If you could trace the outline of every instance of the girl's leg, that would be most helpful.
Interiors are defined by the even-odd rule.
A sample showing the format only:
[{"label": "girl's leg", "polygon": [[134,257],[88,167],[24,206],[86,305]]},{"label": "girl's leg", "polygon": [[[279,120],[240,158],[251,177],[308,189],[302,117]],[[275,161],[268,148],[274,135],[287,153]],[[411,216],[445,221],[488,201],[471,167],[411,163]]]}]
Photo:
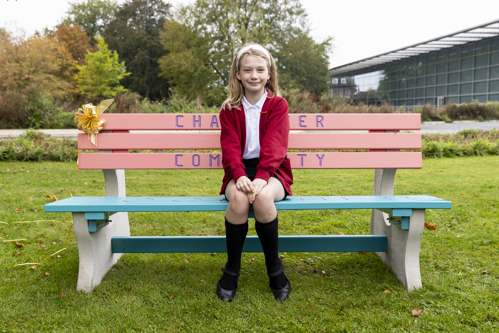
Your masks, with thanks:
[{"label": "girl's leg", "polygon": [[234,181],[231,180],[226,189],[226,195],[229,200],[229,204],[226,213],[225,223],[226,235],[227,257],[228,259],[222,276],[217,286],[217,293],[220,299],[230,301],[234,298],[237,287],[238,277],[241,265],[241,258],[242,250],[248,229],[248,220],[249,202],[246,194],[236,189]]},{"label": "girl's leg", "polygon": [[255,213],[255,228],[258,235],[264,252],[267,270],[269,277],[269,284],[277,300],[285,300],[289,294],[290,288],[289,281],[284,273],[282,262],[278,253],[278,222],[277,211],[274,202],[282,200],[285,195],[284,189],[281,183],[276,179],[272,177],[256,198],[253,206]]}]

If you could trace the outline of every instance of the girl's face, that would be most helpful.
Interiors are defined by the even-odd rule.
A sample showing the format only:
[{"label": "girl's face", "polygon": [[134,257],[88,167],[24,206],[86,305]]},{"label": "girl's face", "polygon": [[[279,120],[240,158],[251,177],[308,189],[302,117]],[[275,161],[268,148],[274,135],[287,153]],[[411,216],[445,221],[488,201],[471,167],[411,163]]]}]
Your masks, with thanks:
[{"label": "girl's face", "polygon": [[245,55],[241,61],[241,65],[239,69],[236,73],[237,78],[241,81],[245,89],[245,95],[252,95],[256,96],[259,95],[263,95],[267,81],[270,79],[270,75],[268,71],[268,62],[263,58],[251,55]]}]

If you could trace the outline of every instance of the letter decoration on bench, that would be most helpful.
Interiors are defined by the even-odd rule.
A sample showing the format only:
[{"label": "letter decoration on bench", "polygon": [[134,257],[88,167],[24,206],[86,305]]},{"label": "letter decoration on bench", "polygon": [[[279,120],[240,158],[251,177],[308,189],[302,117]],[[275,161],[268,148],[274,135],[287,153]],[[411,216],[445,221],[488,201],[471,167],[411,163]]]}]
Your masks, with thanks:
[{"label": "letter decoration on bench", "polygon": [[[85,133],[78,136],[78,148],[82,150],[98,150],[98,153],[80,153],[78,169],[103,169],[106,185],[106,197],[72,197],[45,205],[45,212],[72,212],[74,228],[79,254],[79,270],[77,290],[91,292],[123,253],[168,253],[225,252],[225,236],[181,236],[147,237],[130,236],[128,212],[226,211],[228,202],[219,197],[127,197],[125,191],[125,169],[221,169],[221,153],[194,152],[185,154],[182,150],[220,150],[220,126],[218,114],[102,114],[106,121],[102,132],[98,134],[98,147],[93,146]],[[417,133],[400,133],[401,130],[420,130],[420,114],[290,114],[289,149],[299,151],[288,154],[293,169],[375,169],[374,196],[292,196],[275,204],[278,210],[357,209],[372,209],[370,235],[285,235],[279,237],[280,251],[289,252],[375,252],[394,272],[407,291],[422,287],[419,263],[419,253],[424,226],[426,209],[451,209],[451,202],[427,195],[393,195],[396,169],[417,169],[423,166],[421,150],[421,135]],[[243,251],[250,252],[262,251],[257,236],[248,236]],[[130,150],[174,150],[174,153],[130,153]]]}]

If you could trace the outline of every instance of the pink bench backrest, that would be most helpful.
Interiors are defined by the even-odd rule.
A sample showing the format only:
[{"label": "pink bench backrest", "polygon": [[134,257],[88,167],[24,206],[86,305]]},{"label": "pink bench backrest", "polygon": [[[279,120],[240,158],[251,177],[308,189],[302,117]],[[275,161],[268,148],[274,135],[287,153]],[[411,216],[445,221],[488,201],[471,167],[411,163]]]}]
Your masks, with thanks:
[{"label": "pink bench backrest", "polygon": [[[80,134],[78,138],[78,147],[82,150],[96,150],[105,151],[98,154],[92,153],[80,153],[79,158],[79,169],[201,169],[222,168],[219,135],[220,123],[217,114],[103,114],[107,122],[104,126],[105,132],[98,134],[97,148],[89,141],[86,134]],[[291,114],[289,118],[291,130],[289,138],[289,156],[293,168],[357,168],[366,169],[389,168],[422,168],[421,152],[402,152],[398,150],[421,150],[421,137],[419,133],[400,133],[401,130],[419,130],[421,126],[420,114]],[[174,150],[174,152],[138,153],[130,153],[129,150]],[[218,152],[184,152],[187,150],[218,150]],[[344,151],[340,152],[330,150],[368,150],[363,152]]]}]

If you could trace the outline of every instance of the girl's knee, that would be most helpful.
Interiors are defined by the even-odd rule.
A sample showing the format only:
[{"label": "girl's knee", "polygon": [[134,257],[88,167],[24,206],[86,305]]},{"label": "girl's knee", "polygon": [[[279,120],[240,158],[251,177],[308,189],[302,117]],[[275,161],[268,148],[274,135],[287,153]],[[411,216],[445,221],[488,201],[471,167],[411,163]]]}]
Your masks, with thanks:
[{"label": "girl's knee", "polygon": [[249,206],[250,206],[247,194],[240,191],[236,191],[232,193],[231,194],[229,201],[229,208],[235,212],[235,213],[242,214],[247,213],[249,210]]},{"label": "girl's knee", "polygon": [[271,211],[275,210],[274,198],[272,193],[269,192],[271,191],[265,191],[265,188],[257,195],[253,204],[254,209],[257,211],[263,212],[271,210]]}]

